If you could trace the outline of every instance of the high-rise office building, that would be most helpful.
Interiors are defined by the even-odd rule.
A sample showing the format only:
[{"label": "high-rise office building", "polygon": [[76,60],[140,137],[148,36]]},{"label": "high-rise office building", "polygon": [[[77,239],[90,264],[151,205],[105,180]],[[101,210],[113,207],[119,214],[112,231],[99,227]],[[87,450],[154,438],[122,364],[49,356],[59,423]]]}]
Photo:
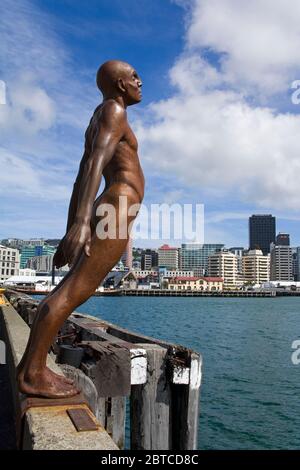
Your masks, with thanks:
[{"label": "high-rise office building", "polygon": [[157,267],[158,265],[158,255],[157,251],[149,249],[144,249],[141,255],[141,269],[144,270],[150,270],[154,267]]},{"label": "high-rise office building", "polygon": [[280,232],[276,237],[276,239],[275,244],[281,246],[290,246],[290,235],[286,233],[282,233]]},{"label": "high-rise office building", "polygon": [[294,281],[293,270],[293,249],[288,246],[277,246],[273,243],[271,246],[271,270],[270,281]]},{"label": "high-rise office building", "polygon": [[295,272],[295,279],[296,281],[300,281],[300,247],[298,247],[296,248],[295,265],[296,263]]},{"label": "high-rise office building", "polygon": [[207,273],[208,257],[212,254],[223,249],[225,244],[206,244],[190,243],[186,243],[181,245],[180,260],[180,266],[182,270],[193,270],[195,274],[201,276]]},{"label": "high-rise office building", "polygon": [[164,267],[168,269],[178,269],[179,263],[179,249],[176,247],[170,247],[169,245],[165,244],[158,249],[158,266],[160,267]]},{"label": "high-rise office building", "polygon": [[256,284],[259,284],[270,281],[270,254],[264,256],[261,250],[250,250],[242,256],[242,261],[243,269],[242,271],[244,280],[247,282],[252,282]]},{"label": "high-rise office building", "polygon": [[245,251],[244,247],[233,247],[229,248],[229,251],[237,256],[237,265],[238,273],[241,274],[243,270],[242,259],[243,256]]},{"label": "high-rise office building", "polygon": [[230,289],[234,288],[237,284],[238,279],[237,262],[237,256],[229,251],[227,250],[222,250],[208,256],[208,277],[219,277],[223,278],[224,282],[224,288]]},{"label": "high-rise office building", "polygon": [[46,245],[24,245],[21,251],[21,257],[20,268],[22,269],[26,267],[27,267],[27,261],[31,258],[37,256],[50,255],[54,254],[56,250],[54,247]]},{"label": "high-rise office building", "polygon": [[2,282],[14,275],[18,275],[20,266],[20,257],[18,249],[11,248],[1,245],[0,246],[0,281]]},{"label": "high-rise office building", "polygon": [[298,248],[292,248],[292,265],[293,265],[292,269],[293,273],[293,277],[294,281],[298,281],[299,277],[299,267],[298,252]]},{"label": "high-rise office building", "polygon": [[276,224],[276,220],[274,216],[270,215],[252,215],[249,219],[249,250],[260,249],[263,253],[263,255],[267,255],[270,251],[270,244],[275,242]]}]

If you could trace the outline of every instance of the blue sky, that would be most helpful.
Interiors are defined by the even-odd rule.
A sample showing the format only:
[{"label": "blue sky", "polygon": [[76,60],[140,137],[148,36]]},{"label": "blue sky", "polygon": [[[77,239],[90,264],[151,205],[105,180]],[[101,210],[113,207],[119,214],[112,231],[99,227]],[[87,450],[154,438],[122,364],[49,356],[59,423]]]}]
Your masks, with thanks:
[{"label": "blue sky", "polygon": [[[300,172],[300,108],[291,102],[291,83],[300,78],[300,53],[295,46],[300,40],[300,6],[295,0],[287,11],[284,1],[254,0],[249,5],[235,0],[177,0],[88,0],[19,0],[15,2],[3,0],[0,21],[0,79],[5,81],[7,89],[7,104],[0,106],[1,213],[0,237],[61,237],[64,233],[69,199],[73,182],[82,153],[83,135],[91,114],[101,98],[95,86],[95,73],[100,63],[112,58],[119,58],[133,64],[143,78],[143,103],[129,110],[129,119],[139,139],[139,152],[146,179],[146,203],[203,203],[205,207],[205,242],[223,242],[228,246],[248,246],[248,216],[254,213],[271,213],[277,217],[277,231],[289,231],[293,245],[300,245],[300,194],[298,181]],[[156,245],[160,242],[138,241],[139,246]]]}]

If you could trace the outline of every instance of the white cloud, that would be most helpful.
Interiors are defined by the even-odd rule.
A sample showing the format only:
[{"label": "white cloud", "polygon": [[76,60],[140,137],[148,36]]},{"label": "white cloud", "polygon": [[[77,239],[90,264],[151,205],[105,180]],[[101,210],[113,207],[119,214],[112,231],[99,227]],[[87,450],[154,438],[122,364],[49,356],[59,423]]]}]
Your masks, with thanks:
[{"label": "white cloud", "polygon": [[294,76],[295,72],[299,73],[300,55],[299,43],[300,37],[300,4],[298,0],[290,0],[287,4],[286,0],[252,0],[248,2],[237,0],[195,0],[190,26],[187,32],[188,47],[191,49],[197,47],[210,49],[223,55],[221,61],[221,69],[227,80],[243,87],[250,85],[262,89],[264,93],[271,94],[287,88]]},{"label": "white cloud", "polygon": [[55,122],[56,113],[55,110],[55,103],[48,95],[46,91],[37,86],[35,86],[30,83],[15,83],[14,87],[10,91],[10,101],[0,108],[0,126],[3,131],[17,131],[18,133],[31,135],[37,133],[41,130],[49,129]]},{"label": "white cloud", "polygon": [[4,148],[0,147],[0,158],[2,170],[0,173],[0,195],[7,197],[11,194],[15,197],[19,195],[34,198],[56,201],[65,200],[68,194],[67,188],[65,185],[56,183],[57,176],[56,172],[49,169],[45,170],[39,169],[26,160],[24,156],[20,157],[8,151]]},{"label": "white cloud", "polygon": [[[170,72],[170,79],[176,90],[171,98],[151,104],[148,112],[154,117],[151,124],[136,123],[142,154],[149,170],[167,175],[172,174],[187,186],[199,187],[199,191],[205,190],[218,197],[234,196],[252,205],[276,210],[283,209],[298,209],[300,204],[299,180],[300,168],[300,149],[298,137],[300,133],[300,115],[281,113],[265,106],[251,105],[245,92],[246,85],[260,82],[260,74],[264,74],[266,69],[273,70],[272,82],[283,85],[279,76],[287,78],[286,67],[295,67],[300,58],[295,59],[291,51],[287,51],[290,38],[296,39],[300,28],[300,3],[293,13],[299,21],[292,20],[290,26],[288,21],[292,14],[284,12],[282,1],[276,3],[256,1],[249,3],[226,0],[220,2],[203,0],[194,2],[194,8],[190,13],[190,25],[187,31],[188,44],[183,54],[178,58]],[[227,52],[220,69],[209,63],[192,46],[209,46],[213,52]],[[271,44],[280,29],[284,38],[283,51]],[[228,86],[228,80],[233,77],[235,81],[234,88]],[[258,39],[253,41],[257,31]]]},{"label": "white cloud", "polygon": [[67,205],[72,185],[71,180],[74,175],[83,151],[83,131],[91,111],[92,93],[87,93],[88,81],[82,78],[80,69],[75,72],[68,51],[53,29],[53,19],[28,0],[19,0],[17,4],[4,0],[1,4],[0,29],[0,63],[4,64],[0,78],[5,80],[7,95],[6,105],[0,105],[0,119],[1,149],[0,153],[1,167],[10,170],[6,175],[2,171],[0,191],[3,196],[15,199],[17,204],[20,197],[30,198],[39,197],[53,201],[64,200]]}]

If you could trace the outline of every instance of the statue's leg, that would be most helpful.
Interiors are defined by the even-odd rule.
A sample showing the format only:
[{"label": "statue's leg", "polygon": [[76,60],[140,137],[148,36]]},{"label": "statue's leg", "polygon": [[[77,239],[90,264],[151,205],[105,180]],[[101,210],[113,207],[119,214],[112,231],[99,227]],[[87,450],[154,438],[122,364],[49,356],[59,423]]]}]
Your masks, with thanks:
[{"label": "statue's leg", "polygon": [[[27,394],[53,397],[72,396],[78,392],[73,385],[64,383],[56,379],[46,367],[46,360],[47,354],[54,337],[63,323],[74,310],[91,296],[105,276],[119,260],[126,247],[128,239],[99,239],[94,231],[92,238],[90,258],[82,253],[76,264],[64,281],[42,304],[37,313],[34,329],[26,361],[19,373],[18,379],[20,391]],[[130,223],[135,217],[129,217],[126,223]],[[118,217],[118,206],[116,208]]]},{"label": "statue's leg", "polygon": [[[38,317],[38,312],[43,306],[58,289],[61,288],[64,283],[69,277],[76,266],[77,262],[75,262],[68,272],[63,278],[58,285],[56,285],[54,289],[43,298],[39,304],[37,313],[31,326],[29,339],[28,340],[25,351],[17,367],[17,376],[24,375],[25,365],[27,362],[29,354],[31,347],[32,339],[35,335],[35,331],[37,323]],[[94,207],[94,220],[92,220],[92,229],[94,233],[96,224],[97,223],[95,213],[98,206],[101,202],[101,199],[105,198],[105,193],[102,193],[99,197],[95,202]],[[64,376],[59,376],[59,378],[67,383],[73,384],[74,381]]]},{"label": "statue's leg", "polygon": [[[31,326],[29,339],[28,340],[25,351],[17,367],[17,375],[24,374],[24,367],[28,359],[29,352],[31,347],[32,338],[34,337],[36,324],[37,324],[38,312],[54,293],[57,289],[61,287],[62,285],[66,280],[70,274],[70,271],[74,268],[71,268],[71,269],[54,289],[43,298],[39,304],[38,308],[37,313]],[[74,381],[73,380],[66,377],[62,375],[63,376],[57,376],[61,379],[60,380],[73,385]]]}]

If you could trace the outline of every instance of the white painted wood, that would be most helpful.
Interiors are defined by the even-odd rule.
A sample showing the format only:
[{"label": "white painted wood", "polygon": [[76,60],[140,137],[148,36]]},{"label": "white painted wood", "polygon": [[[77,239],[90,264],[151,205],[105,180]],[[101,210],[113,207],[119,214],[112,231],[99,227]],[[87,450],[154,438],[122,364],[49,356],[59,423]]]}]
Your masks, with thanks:
[{"label": "white painted wood", "polygon": [[197,389],[199,388],[201,384],[202,372],[201,373],[202,362],[200,356],[196,358],[192,359],[191,364],[190,379],[190,383],[191,389]]},{"label": "white painted wood", "polygon": [[147,381],[147,355],[145,349],[140,348],[136,349],[130,349],[131,359],[131,385],[136,385],[145,384]]},{"label": "white painted wood", "polygon": [[172,382],[174,384],[179,384],[188,385],[190,382],[190,368],[186,368],[178,366],[173,367]]}]

